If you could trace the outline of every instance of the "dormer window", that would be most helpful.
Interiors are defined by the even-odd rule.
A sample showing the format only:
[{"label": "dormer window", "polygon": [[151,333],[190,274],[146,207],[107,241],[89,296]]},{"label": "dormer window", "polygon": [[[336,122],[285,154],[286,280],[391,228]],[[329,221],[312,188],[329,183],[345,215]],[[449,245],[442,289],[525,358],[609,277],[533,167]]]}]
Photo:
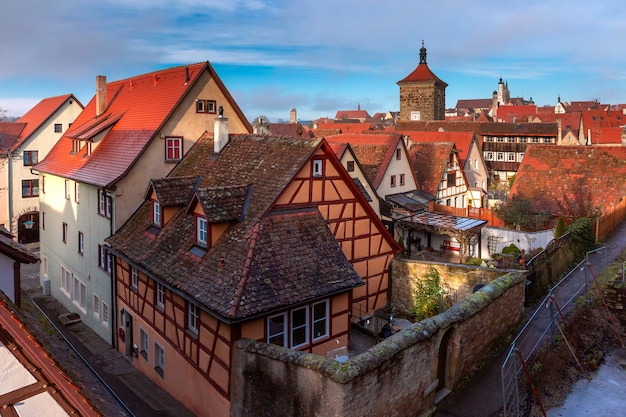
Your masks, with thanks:
[{"label": "dormer window", "polygon": [[152,210],[152,222],[154,226],[160,227],[162,223],[161,224],[162,219],[161,212],[161,207],[158,201],[153,201]]},{"label": "dormer window", "polygon": [[208,226],[206,218],[198,216],[196,219],[196,241],[199,245],[207,247],[208,235],[208,231],[207,226]]},{"label": "dormer window", "polygon": [[73,154],[77,154],[80,152],[81,146],[80,141],[78,140],[72,140],[72,152]]},{"label": "dormer window", "polygon": [[316,177],[321,177],[323,174],[323,161],[318,159],[317,160],[313,160],[313,176]]}]

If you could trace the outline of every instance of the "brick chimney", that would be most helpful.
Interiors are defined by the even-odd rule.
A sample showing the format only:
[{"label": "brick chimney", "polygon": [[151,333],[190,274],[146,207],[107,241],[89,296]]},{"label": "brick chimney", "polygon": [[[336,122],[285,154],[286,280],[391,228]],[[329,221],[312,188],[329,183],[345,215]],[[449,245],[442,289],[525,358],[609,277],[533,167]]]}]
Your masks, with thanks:
[{"label": "brick chimney", "polygon": [[228,118],[223,117],[223,108],[221,105],[219,108],[219,116],[214,119],[214,153],[218,154],[227,144],[229,140],[228,125]]},{"label": "brick chimney", "polygon": [[107,104],[106,85],[106,76],[98,75],[96,78],[96,116],[99,116],[105,112]]}]

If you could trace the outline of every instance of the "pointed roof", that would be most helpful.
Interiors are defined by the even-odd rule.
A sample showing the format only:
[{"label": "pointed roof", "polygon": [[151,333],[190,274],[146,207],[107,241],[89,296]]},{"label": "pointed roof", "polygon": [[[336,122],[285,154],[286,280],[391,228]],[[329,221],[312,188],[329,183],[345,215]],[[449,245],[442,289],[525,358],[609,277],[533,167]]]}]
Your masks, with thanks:
[{"label": "pointed roof", "polygon": [[390,163],[394,157],[398,142],[402,140],[401,135],[394,133],[385,133],[383,134],[345,134],[325,137],[330,145],[344,143],[348,143],[357,158],[360,165],[363,171],[376,190],[382,181]]},{"label": "pointed roof", "polygon": [[156,179],[152,179],[147,193],[145,197],[147,199],[149,197],[151,189],[156,195],[156,197],[160,205],[164,207],[173,206],[186,206],[190,199],[199,182],[199,177],[195,176],[188,176],[186,177],[177,177]]},{"label": "pointed roof", "polygon": [[426,62],[426,48],[424,47],[424,43],[422,40],[422,47],[420,50],[420,60],[419,64],[412,73],[403,79],[397,82],[397,84],[409,83],[416,82],[433,82],[441,84],[447,86],[448,84],[443,81],[436,76],[429,68]]},{"label": "pointed roof", "polygon": [[412,142],[408,148],[408,154],[412,167],[422,191],[436,196],[441,183],[443,174],[448,163],[451,154],[454,150],[455,146],[453,142]]},{"label": "pointed roof", "polygon": [[538,212],[546,211],[556,216],[577,217],[590,215],[597,209],[604,214],[606,208],[619,202],[626,194],[626,147],[618,146],[583,146],[529,145],[517,172],[511,195],[517,195],[532,201]]},{"label": "pointed roof", "polygon": [[[155,236],[145,232],[151,224],[151,205],[146,201],[121,229],[107,240],[115,253],[183,294],[225,322],[235,322],[283,308],[351,289],[364,283],[343,253],[317,208],[296,208],[285,211],[271,210],[274,202],[314,153],[321,149],[329,156],[333,156],[326,143],[320,139],[300,139],[253,135],[230,135],[230,140],[218,156],[213,155],[213,137],[205,133],[168,177],[200,175],[198,194],[208,190],[209,196],[195,197],[205,210],[211,210],[209,205],[220,200],[218,193],[238,190],[235,206],[245,212],[245,216],[210,219],[216,221],[230,220],[225,231],[200,259],[188,251],[196,244],[194,216],[187,210],[179,210]],[[247,201],[242,204],[244,191],[248,192]]]},{"label": "pointed roof", "polygon": [[[95,96],[42,162],[35,166],[38,171],[103,187],[112,186],[124,176],[139,158],[143,151],[158,134],[164,124],[177,106],[192,89],[202,73],[208,72],[246,127],[250,132],[252,128],[208,61],[195,64],[170,68],[112,82],[106,83],[106,111],[96,117],[96,100]],[[84,157],[84,152],[72,154],[73,139],[90,140],[96,135],[106,131],[106,135],[88,158]]]},{"label": "pointed roof", "polygon": [[471,146],[474,141],[474,132],[450,132],[446,131],[440,132],[426,132],[406,131],[401,133],[404,135],[409,136],[412,143],[421,142],[428,142],[432,143],[441,142],[453,142],[456,148],[459,152],[457,155],[462,165],[468,156]]}]

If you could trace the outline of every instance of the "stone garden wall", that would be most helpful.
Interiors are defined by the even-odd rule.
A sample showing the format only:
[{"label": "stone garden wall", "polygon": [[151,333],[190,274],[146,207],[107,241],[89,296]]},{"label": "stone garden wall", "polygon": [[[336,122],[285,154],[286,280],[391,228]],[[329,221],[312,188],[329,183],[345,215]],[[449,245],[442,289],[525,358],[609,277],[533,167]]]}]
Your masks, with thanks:
[{"label": "stone garden wall", "polygon": [[341,363],[332,359],[250,340],[238,340],[233,351],[231,374],[231,417],[279,416],[324,416],[378,417],[427,416],[433,411],[436,393],[452,390],[477,367],[497,339],[508,334],[521,317],[524,300],[524,274],[512,272],[494,280],[480,290],[438,316],[422,321],[389,337],[370,349]]}]

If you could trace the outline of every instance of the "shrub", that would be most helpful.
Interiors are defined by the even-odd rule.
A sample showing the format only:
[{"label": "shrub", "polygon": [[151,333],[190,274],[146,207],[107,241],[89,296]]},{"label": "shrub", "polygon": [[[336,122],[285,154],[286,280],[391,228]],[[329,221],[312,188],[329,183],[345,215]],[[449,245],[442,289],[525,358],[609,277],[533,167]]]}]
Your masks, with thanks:
[{"label": "shrub", "polygon": [[467,265],[480,266],[483,264],[483,260],[481,258],[475,257],[470,257],[466,262]]},{"label": "shrub", "polygon": [[414,293],[415,310],[414,310],[416,322],[436,315],[444,311],[446,307],[444,300],[445,291],[441,284],[441,279],[437,270],[431,266],[425,276],[421,279],[417,281]]},{"label": "shrub", "polygon": [[521,253],[520,249],[515,245],[514,244],[510,244],[510,245],[503,248],[502,250],[502,254],[504,255],[508,255],[512,254],[513,255],[517,255]]},{"label": "shrub", "polygon": [[564,235],[567,231],[567,226],[563,217],[561,216],[557,219],[557,223],[555,229],[555,233],[554,238],[557,239]]}]

